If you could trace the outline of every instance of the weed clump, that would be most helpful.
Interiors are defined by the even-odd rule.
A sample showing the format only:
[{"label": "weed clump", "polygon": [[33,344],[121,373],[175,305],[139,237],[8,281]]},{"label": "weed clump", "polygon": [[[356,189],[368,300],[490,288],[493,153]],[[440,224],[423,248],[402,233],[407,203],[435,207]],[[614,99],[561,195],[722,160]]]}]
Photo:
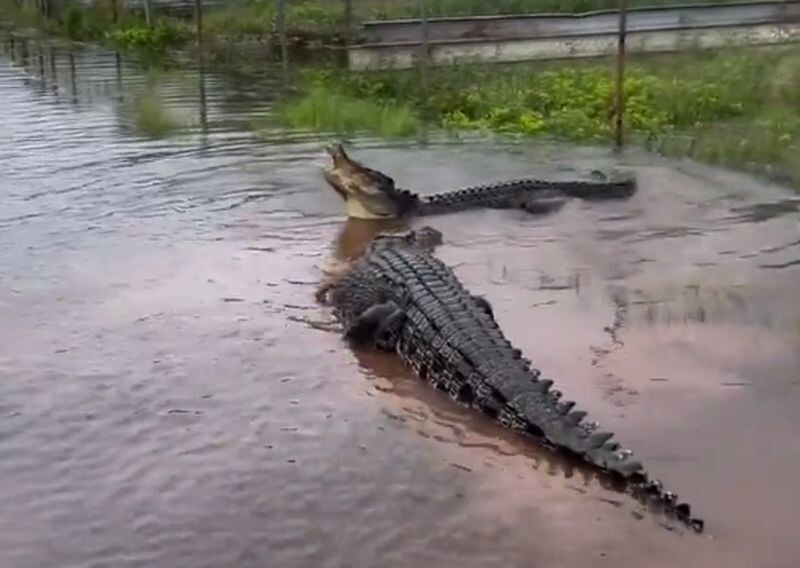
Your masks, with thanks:
[{"label": "weed clump", "polygon": [[384,137],[401,137],[411,135],[421,130],[423,122],[414,109],[405,104],[398,102],[373,101],[355,98],[344,93],[318,86],[314,88],[303,97],[285,104],[278,109],[279,116],[288,127],[303,128],[339,133],[351,133],[361,131],[373,132]]},{"label": "weed clump", "polygon": [[169,48],[185,44],[191,37],[191,32],[184,26],[162,21],[151,27],[144,25],[135,25],[130,27],[113,29],[107,33],[107,37],[117,48],[150,54],[162,54]]},{"label": "weed clump", "polygon": [[136,130],[147,137],[154,139],[159,139],[164,138],[174,133],[181,125],[177,120],[170,115],[164,107],[163,103],[159,97],[152,91],[147,91],[136,96],[133,101],[132,108],[132,113],[133,123]]}]

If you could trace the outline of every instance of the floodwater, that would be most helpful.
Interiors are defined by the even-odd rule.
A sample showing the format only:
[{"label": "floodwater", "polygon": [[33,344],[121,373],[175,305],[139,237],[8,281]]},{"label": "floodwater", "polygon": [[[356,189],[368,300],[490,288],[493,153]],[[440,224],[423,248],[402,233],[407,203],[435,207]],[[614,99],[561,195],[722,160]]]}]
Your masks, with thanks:
[{"label": "floodwater", "polygon": [[144,567],[152,568],[347,567],[664,567],[789,568],[797,565],[800,445],[800,237],[797,198],[788,190],[736,174],[632,152],[618,158],[605,149],[531,145],[507,146],[478,140],[400,145],[365,139],[353,141],[352,154],[422,192],[523,175],[567,178],[620,164],[637,172],[640,192],[625,202],[570,203],[554,215],[535,217],[516,212],[476,211],[427,219],[446,236],[439,253],[471,289],[488,296],[506,333],[560,388],[609,429],[706,521],[706,535],[669,531],[628,497],[602,488],[589,476],[467,411],[415,380],[390,356],[348,351],[331,325],[330,312],[313,300],[328,255],[356,248],[372,227],[343,221],[341,204],[319,174],[324,139],[300,132],[257,137],[240,127],[252,112],[269,107],[272,75],[237,80],[191,70],[162,75],[156,86],[187,125],[175,138],[152,142],[135,133],[127,108],[147,78],[136,66],[102,50],[79,50],[3,38],[0,60],[0,562],[1,568]]}]

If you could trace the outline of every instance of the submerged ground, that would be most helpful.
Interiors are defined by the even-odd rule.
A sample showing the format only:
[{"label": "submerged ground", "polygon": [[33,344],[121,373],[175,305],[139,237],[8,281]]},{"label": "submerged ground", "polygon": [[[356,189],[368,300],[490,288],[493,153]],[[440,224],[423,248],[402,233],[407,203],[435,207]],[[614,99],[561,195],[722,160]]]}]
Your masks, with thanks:
[{"label": "submerged ground", "polygon": [[239,127],[258,106],[270,107],[270,74],[233,81],[189,70],[158,78],[172,121],[185,126],[176,138],[150,142],[136,130],[146,76],[128,62],[102,50],[77,51],[4,39],[0,59],[0,320],[0,565],[8,568],[111,566],[217,567],[470,566],[754,567],[789,568],[797,562],[796,512],[800,503],[793,474],[800,463],[800,300],[800,230],[795,193],[745,176],[634,152],[616,158],[604,148],[529,145],[503,146],[482,141],[394,145],[367,139],[353,141],[353,155],[391,174],[404,186],[427,191],[525,175],[566,178],[621,164],[639,175],[641,192],[625,203],[572,203],[556,215],[536,219],[512,212],[478,211],[429,220],[447,237],[440,254],[472,290],[487,295],[505,332],[566,392],[629,446],[708,523],[703,537],[668,532],[627,498],[600,488],[581,471],[566,472],[560,462],[444,399],[413,379],[389,356],[355,355],[317,324],[331,319],[312,299],[321,269],[343,228],[345,249],[364,239],[365,227],[343,222],[341,205],[320,179],[323,138],[303,132],[257,137]]}]

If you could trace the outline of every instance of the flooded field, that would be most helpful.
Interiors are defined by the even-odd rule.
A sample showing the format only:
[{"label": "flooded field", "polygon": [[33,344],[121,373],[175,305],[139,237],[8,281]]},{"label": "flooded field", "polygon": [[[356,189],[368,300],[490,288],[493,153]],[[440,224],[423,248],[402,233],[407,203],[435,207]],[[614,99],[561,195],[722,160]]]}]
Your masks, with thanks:
[{"label": "flooded field", "polygon": [[341,204],[319,175],[325,139],[304,132],[257,137],[242,127],[258,109],[267,109],[277,73],[237,80],[191,69],[160,75],[155,84],[179,126],[176,136],[153,141],[137,133],[130,103],[150,78],[134,65],[102,49],[77,50],[3,37],[0,53],[0,478],[0,564],[3,568],[142,567],[152,568],[251,567],[621,567],[788,568],[796,566],[799,496],[794,476],[800,463],[800,200],[788,190],[739,175],[631,151],[620,158],[603,148],[442,141],[423,145],[354,140],[352,155],[394,176],[400,185],[427,192],[525,175],[566,179],[618,165],[637,171],[641,191],[627,202],[571,202],[552,216],[532,217],[518,212],[476,211],[426,219],[446,236],[438,255],[454,268],[469,288],[490,298],[505,333],[574,400],[609,429],[706,521],[707,535],[670,532],[626,496],[601,488],[591,477],[450,402],[410,376],[393,357],[348,351],[334,331],[325,331],[331,313],[313,300],[328,255],[360,244],[372,228],[343,220]]}]

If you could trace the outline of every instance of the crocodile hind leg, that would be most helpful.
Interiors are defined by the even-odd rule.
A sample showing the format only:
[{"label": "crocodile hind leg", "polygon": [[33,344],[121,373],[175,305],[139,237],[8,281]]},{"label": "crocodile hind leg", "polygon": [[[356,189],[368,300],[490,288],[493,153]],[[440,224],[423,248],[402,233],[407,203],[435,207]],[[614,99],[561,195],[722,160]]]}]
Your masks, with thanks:
[{"label": "crocodile hind leg", "polygon": [[394,301],[387,301],[370,307],[363,311],[347,329],[345,333],[346,338],[357,345],[366,345],[375,346],[382,343],[385,337],[400,326],[404,318],[404,313]]},{"label": "crocodile hind leg", "polygon": [[531,194],[519,196],[516,200],[515,207],[531,214],[542,215],[558,212],[565,204],[568,199],[563,195],[552,195],[546,196]]},{"label": "crocodile hind leg", "polygon": [[494,319],[494,314],[493,309],[489,301],[485,298],[481,296],[476,295],[472,295],[473,299],[477,303],[479,308],[483,311],[492,319]]}]

